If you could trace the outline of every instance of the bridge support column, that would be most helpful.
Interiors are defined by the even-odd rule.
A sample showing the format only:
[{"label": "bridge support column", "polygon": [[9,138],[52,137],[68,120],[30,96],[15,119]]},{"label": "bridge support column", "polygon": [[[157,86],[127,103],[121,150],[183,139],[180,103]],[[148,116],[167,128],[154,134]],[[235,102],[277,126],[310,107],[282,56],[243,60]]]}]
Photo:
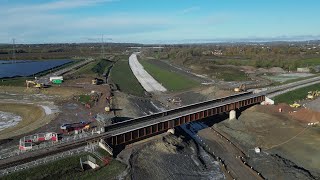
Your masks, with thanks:
[{"label": "bridge support column", "polygon": [[175,129],[173,127],[172,129],[168,129],[167,133],[168,132],[172,134],[175,134]]},{"label": "bridge support column", "polygon": [[229,120],[235,120],[236,118],[236,111],[235,110],[231,110],[229,113]]}]

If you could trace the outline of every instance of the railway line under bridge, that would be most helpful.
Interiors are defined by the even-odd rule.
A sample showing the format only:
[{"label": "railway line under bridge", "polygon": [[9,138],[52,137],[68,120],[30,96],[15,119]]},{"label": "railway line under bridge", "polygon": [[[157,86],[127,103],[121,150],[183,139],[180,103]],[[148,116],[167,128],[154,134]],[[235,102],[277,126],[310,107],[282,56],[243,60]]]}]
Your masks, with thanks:
[{"label": "railway line under bridge", "polygon": [[245,108],[249,107],[253,105],[259,104],[265,100],[265,94],[262,93],[254,94],[250,92],[244,92],[238,94],[217,99],[211,100],[182,107],[150,115],[128,120],[105,127],[105,133],[108,134],[104,139],[108,145],[112,148],[120,147],[130,143],[134,142],[159,134],[167,131],[183,124],[204,119],[209,117],[213,117],[224,113],[228,113],[231,119],[235,118],[236,111],[240,111]]},{"label": "railway line under bridge", "polygon": [[111,154],[116,155],[127,144],[131,143],[162,133],[186,123],[203,119],[216,116],[220,114],[229,113],[228,115],[235,114],[235,111],[240,111],[255,104],[259,104],[266,99],[265,94],[261,93],[256,94],[249,92],[244,92],[238,94],[217,99],[211,100],[182,107],[150,115],[128,120],[105,127],[105,132],[98,134],[94,134],[90,136],[71,141],[61,142],[54,144],[49,148],[41,148],[31,151],[22,152],[16,155],[0,159],[0,172],[9,172],[8,168],[34,161],[40,158],[42,158],[59,153],[77,148],[88,144],[97,143]]}]

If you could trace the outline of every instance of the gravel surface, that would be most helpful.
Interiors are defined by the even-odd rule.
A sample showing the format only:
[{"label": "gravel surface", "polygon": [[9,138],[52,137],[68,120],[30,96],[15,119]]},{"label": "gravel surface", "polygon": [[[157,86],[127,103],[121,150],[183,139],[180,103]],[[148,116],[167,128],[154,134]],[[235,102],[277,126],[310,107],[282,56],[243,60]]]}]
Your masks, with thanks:
[{"label": "gravel surface", "polygon": [[130,178],[134,180],[137,179],[159,180],[165,179],[184,180],[215,179],[224,179],[224,176],[219,167],[218,161],[212,164],[212,161],[207,161],[211,158],[204,153],[203,154],[203,149],[199,148],[192,140],[185,139],[172,135],[167,135],[161,139],[145,144],[142,148],[138,150],[133,152],[132,158],[130,159],[130,163],[132,167],[131,172],[131,177]]},{"label": "gravel surface", "polygon": [[136,77],[140,83],[147,92],[163,92],[167,91],[165,87],[164,87],[151,76],[143,67],[139,62],[137,58],[137,56],[134,52],[129,58],[129,64],[131,69],[133,73]]}]

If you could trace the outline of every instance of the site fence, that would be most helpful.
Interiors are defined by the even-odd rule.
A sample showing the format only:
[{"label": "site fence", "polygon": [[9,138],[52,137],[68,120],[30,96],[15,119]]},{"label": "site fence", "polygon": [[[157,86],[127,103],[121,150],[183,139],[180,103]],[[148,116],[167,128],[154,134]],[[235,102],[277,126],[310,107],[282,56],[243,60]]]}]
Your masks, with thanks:
[{"label": "site fence", "polygon": [[94,151],[96,147],[92,146],[93,147],[84,146],[79,148],[67,151],[54,155],[43,158],[33,161],[23,164],[12,167],[2,170],[0,170],[0,177],[12,173],[23,170],[27,169],[40,165],[50,162],[67,157],[74,155],[80,154],[84,152],[94,152]]}]

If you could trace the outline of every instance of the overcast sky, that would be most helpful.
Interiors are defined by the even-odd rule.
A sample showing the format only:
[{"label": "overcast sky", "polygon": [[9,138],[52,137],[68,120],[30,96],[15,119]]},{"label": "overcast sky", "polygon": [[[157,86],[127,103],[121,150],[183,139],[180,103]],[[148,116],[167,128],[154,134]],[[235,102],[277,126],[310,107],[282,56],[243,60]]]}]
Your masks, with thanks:
[{"label": "overcast sky", "polygon": [[105,41],[122,42],[155,43],[162,42],[193,42],[204,40],[221,40],[268,38],[279,39],[319,39],[320,31],[320,0],[315,0],[56,0],[0,0],[0,43],[10,43],[14,37],[17,43],[47,43],[70,42],[99,42],[103,33]]}]

